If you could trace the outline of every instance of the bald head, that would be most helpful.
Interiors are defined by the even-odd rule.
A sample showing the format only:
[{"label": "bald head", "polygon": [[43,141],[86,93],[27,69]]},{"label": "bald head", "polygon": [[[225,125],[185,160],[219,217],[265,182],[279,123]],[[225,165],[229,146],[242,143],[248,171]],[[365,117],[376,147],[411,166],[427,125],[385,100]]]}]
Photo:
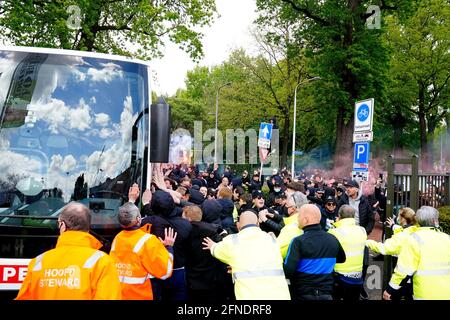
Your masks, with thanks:
[{"label": "bald head", "polygon": [[64,221],[67,230],[72,230],[89,232],[90,227],[91,216],[89,208],[80,203],[75,202],[71,202],[66,205],[62,211],[59,216],[59,220]]},{"label": "bald head", "polygon": [[258,218],[256,214],[254,212],[250,211],[245,211],[240,215],[238,223],[238,228],[240,229],[245,226],[251,224],[258,224]]},{"label": "bald head", "polygon": [[319,209],[316,205],[312,204],[305,204],[300,208],[299,213],[298,219],[299,223],[299,227],[302,228],[308,226],[308,225],[319,224],[321,219],[321,213]]}]

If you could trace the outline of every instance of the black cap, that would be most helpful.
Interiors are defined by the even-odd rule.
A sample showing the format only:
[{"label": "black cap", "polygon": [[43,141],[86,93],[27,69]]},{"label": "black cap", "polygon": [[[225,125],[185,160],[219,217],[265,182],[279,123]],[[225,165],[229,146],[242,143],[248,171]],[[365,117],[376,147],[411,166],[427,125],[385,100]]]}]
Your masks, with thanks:
[{"label": "black cap", "polygon": [[354,180],[351,180],[344,182],[344,186],[347,187],[354,187],[359,189],[359,184],[356,180],[352,179]]},{"label": "black cap", "polygon": [[326,199],[325,204],[330,203],[335,203],[336,205],[336,199],[332,196],[328,196]]},{"label": "black cap", "polygon": [[254,199],[258,197],[264,197],[264,195],[262,191],[260,190],[253,190],[252,193],[252,198]]},{"label": "black cap", "polygon": [[275,199],[286,199],[287,197],[285,193],[284,192],[280,192],[280,193],[275,195]]}]

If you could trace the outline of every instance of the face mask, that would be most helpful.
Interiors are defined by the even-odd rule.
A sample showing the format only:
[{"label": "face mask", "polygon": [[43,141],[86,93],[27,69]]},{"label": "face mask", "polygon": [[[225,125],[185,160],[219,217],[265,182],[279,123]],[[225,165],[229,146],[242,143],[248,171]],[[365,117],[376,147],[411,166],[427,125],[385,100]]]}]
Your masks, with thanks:
[{"label": "face mask", "polygon": [[274,188],[275,193],[276,192],[280,192],[282,190],[279,188]]}]

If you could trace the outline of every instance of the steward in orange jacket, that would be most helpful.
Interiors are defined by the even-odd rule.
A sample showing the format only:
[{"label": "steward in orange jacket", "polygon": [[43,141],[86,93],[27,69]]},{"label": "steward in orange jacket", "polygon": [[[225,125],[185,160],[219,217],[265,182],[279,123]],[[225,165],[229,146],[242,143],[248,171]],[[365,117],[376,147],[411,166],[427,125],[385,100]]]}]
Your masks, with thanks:
[{"label": "steward in orange jacket", "polygon": [[172,228],[165,229],[165,237],[164,241],[144,231],[147,225],[142,228],[139,227],[141,223],[141,216],[138,208],[133,203],[129,202],[119,208],[119,223],[124,229],[114,238],[111,248],[110,255],[116,264],[122,289],[122,298],[126,300],[153,300],[152,285],[151,287],[150,277],[165,279],[172,275],[173,265],[173,251],[172,247],[176,237]]},{"label": "steward in orange jacket", "polygon": [[61,234],[57,242],[56,248],[43,253],[30,262],[27,275],[18,293],[17,300],[93,300],[121,299],[121,291],[116,269],[112,260],[107,254],[98,250],[102,245],[97,239],[88,233],[90,226],[90,210],[80,203],[70,203],[64,208],[59,217],[58,224]]}]

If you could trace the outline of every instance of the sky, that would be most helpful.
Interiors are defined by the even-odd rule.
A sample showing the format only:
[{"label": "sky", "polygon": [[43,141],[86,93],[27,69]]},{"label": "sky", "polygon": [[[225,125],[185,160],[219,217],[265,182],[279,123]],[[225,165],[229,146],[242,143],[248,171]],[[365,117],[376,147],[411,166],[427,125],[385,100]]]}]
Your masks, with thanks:
[{"label": "sky", "polygon": [[[219,15],[210,26],[203,29],[204,36],[202,40],[204,52],[204,58],[200,61],[198,65],[203,66],[210,66],[217,65],[225,61],[233,50],[241,47],[245,48],[249,48],[252,42],[250,34],[250,29],[253,21],[256,17],[256,0],[216,0],[216,6]],[[184,82],[187,71],[192,70],[196,65],[190,58],[188,54],[179,49],[176,44],[168,43],[163,51],[164,57],[151,62],[154,73],[156,73],[156,81],[153,81],[153,90],[159,95],[171,95],[175,94],[178,88],[185,88]]]}]

